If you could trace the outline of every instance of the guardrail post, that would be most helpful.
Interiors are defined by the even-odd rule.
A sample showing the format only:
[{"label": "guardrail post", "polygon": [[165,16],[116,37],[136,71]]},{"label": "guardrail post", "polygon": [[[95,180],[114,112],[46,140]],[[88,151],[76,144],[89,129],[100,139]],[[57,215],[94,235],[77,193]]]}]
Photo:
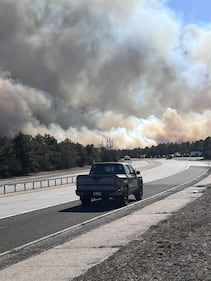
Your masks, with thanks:
[{"label": "guardrail post", "polygon": [[4,194],[6,194],[6,185],[4,185]]},{"label": "guardrail post", "polygon": [[34,182],[33,180],[32,184],[33,188],[32,186],[33,190],[35,189]]},{"label": "guardrail post", "polygon": [[14,192],[16,192],[16,184],[14,184]]},{"label": "guardrail post", "polygon": [[24,191],[26,191],[26,183],[24,181]]},{"label": "guardrail post", "polygon": [[48,181],[47,185],[49,188],[49,178]]}]

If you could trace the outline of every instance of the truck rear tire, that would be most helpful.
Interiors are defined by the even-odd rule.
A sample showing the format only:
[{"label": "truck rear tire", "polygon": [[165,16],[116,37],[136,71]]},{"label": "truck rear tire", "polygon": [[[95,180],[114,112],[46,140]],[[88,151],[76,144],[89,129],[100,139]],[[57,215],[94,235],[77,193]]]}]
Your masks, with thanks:
[{"label": "truck rear tire", "polygon": [[83,207],[84,206],[90,206],[91,202],[91,197],[89,196],[81,196],[80,199]]},{"label": "truck rear tire", "polygon": [[129,201],[128,188],[127,186],[124,190],[124,194],[120,197],[119,196],[118,201],[121,205],[125,206],[128,205]]},{"label": "truck rear tire", "polygon": [[140,201],[142,198],[142,194],[140,190],[135,193],[134,194],[136,201]]},{"label": "truck rear tire", "polygon": [[139,201],[142,199],[143,193],[143,182],[140,182],[138,185],[138,186],[137,190],[134,194],[136,200]]}]

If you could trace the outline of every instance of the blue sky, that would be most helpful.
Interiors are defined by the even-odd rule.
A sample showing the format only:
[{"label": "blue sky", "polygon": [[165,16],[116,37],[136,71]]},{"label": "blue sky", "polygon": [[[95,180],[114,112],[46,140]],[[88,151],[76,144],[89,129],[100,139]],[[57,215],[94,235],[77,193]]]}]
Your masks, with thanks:
[{"label": "blue sky", "polygon": [[169,8],[173,10],[180,15],[183,19],[185,23],[201,23],[199,22],[211,23],[211,1],[209,0],[168,0],[166,5],[170,7]]}]

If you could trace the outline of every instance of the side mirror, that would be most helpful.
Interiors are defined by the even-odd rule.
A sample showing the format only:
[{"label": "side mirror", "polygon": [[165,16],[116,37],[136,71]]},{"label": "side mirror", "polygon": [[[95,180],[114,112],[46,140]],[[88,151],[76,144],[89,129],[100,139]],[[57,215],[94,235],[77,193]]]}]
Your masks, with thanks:
[{"label": "side mirror", "polygon": [[139,176],[140,172],[139,169],[138,171],[137,169],[136,174],[138,174]]}]

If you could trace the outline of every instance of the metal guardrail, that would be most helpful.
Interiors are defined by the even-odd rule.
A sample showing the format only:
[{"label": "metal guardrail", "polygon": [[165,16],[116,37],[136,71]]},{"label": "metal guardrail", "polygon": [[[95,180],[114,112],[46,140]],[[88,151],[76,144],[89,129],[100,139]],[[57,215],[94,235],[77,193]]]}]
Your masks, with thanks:
[{"label": "metal guardrail", "polygon": [[67,176],[61,177],[62,176],[55,178],[43,179],[27,181],[18,182],[10,183],[6,183],[2,185],[0,185],[0,194],[6,194],[15,192],[32,190],[44,188],[59,186],[69,184],[75,183],[76,179],[76,176]]}]

